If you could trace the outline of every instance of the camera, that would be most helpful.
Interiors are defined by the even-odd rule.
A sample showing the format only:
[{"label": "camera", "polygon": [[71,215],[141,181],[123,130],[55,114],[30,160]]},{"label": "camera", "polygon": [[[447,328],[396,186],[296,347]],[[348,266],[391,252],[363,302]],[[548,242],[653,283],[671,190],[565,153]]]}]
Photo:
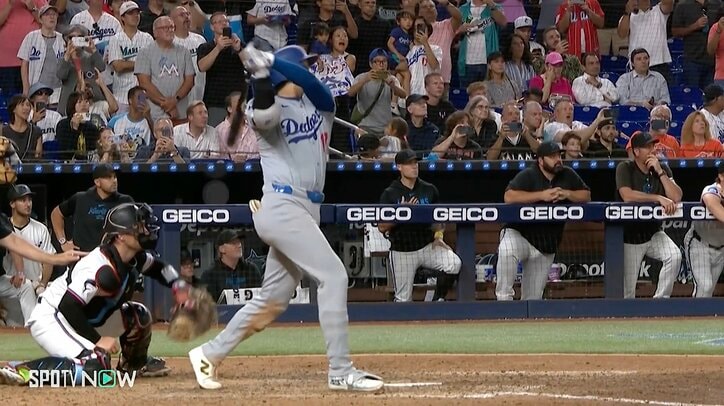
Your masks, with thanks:
[{"label": "camera", "polygon": [[82,122],[90,122],[91,120],[91,114],[89,113],[82,113],[81,123]]},{"label": "camera", "polygon": [[35,103],[35,110],[36,112],[40,112],[47,109],[47,103],[40,101],[39,101]]},{"label": "camera", "polygon": [[509,130],[514,133],[517,134],[521,133],[523,128],[522,125],[522,123],[518,122],[510,122],[512,123],[507,123]]},{"label": "camera", "polygon": [[658,119],[655,119],[651,120],[651,129],[654,131],[658,131],[665,130],[668,128],[669,124],[668,120]]},{"label": "camera", "polygon": [[87,47],[90,45],[88,39],[84,37],[73,37],[72,40],[73,45],[78,48],[82,48]]},{"label": "camera", "polygon": [[468,137],[473,137],[476,135],[474,129],[470,126],[466,125],[464,126],[460,126],[458,129],[458,133],[462,134]]},{"label": "camera", "polygon": [[232,32],[230,27],[224,27],[222,30],[222,36],[224,36],[228,38],[231,38],[232,36]]}]

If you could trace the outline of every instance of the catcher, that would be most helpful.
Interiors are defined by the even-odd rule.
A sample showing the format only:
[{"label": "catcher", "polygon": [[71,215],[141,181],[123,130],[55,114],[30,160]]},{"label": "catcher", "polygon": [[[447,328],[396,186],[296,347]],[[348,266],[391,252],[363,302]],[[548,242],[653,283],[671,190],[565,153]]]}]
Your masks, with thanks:
[{"label": "catcher", "polygon": [[[171,372],[162,359],[147,355],[151,339],[152,316],[144,305],[130,300],[143,277],[147,276],[172,289],[176,307],[173,318],[186,320],[182,316],[193,316],[206,299],[213,305],[210,297],[197,294],[195,289],[182,280],[174,268],[155,257],[152,252],[157,243],[159,226],[150,206],[138,203],[124,203],[107,212],[103,228],[105,234],[101,245],[77,263],[75,267],[57,279],[39,298],[38,303],[26,324],[35,340],[51,356],[0,369],[0,383],[23,385],[28,381],[28,370],[50,369],[71,371],[78,385],[82,377],[81,371],[85,371],[90,375],[97,370],[111,369],[111,354],[122,352],[116,369],[124,371],[138,371],[140,376],[164,376]],[[214,314],[199,316],[215,319],[215,305],[203,309],[214,309]],[[175,319],[171,326],[178,327]],[[62,382],[69,386],[73,382]]]}]

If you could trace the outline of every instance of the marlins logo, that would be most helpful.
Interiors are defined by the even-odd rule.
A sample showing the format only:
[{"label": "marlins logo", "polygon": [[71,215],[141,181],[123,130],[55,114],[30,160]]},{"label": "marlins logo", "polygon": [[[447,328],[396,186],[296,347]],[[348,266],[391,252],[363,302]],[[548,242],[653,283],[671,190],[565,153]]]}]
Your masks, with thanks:
[{"label": "marlins logo", "polygon": [[160,70],[159,77],[170,76],[176,76],[176,77],[180,76],[178,69],[175,63],[170,61],[165,56],[160,59],[159,64]]}]

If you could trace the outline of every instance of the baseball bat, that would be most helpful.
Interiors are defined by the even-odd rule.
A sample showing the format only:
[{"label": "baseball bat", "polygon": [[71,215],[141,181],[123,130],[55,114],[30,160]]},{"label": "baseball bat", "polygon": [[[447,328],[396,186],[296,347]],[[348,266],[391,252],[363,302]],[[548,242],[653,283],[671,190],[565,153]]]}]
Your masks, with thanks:
[{"label": "baseball bat", "polygon": [[355,131],[364,131],[364,130],[354,124],[337,117],[334,117],[334,122],[338,124],[346,127]]}]

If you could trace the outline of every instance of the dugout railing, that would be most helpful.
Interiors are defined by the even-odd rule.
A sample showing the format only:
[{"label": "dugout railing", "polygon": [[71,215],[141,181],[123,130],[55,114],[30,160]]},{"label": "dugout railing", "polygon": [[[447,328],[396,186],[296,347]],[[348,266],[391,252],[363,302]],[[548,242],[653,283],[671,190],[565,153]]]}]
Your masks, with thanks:
[{"label": "dugout railing", "polygon": [[[661,206],[615,203],[590,203],[577,205],[557,205],[453,204],[402,206],[370,205],[321,205],[321,221],[322,225],[361,223],[393,222],[400,223],[455,223],[455,251],[463,262],[457,286],[456,301],[435,303],[423,302],[401,303],[349,303],[350,319],[354,321],[397,320],[429,320],[499,318],[582,317],[712,316],[724,314],[724,298],[623,299],[623,228],[626,223],[650,220],[671,221],[714,220],[705,207],[697,203],[683,203],[674,215],[666,215]],[[572,222],[595,222],[603,225],[604,298],[547,300],[502,302],[475,300],[476,223],[534,223],[551,221]],[[181,251],[181,227],[192,224],[219,227],[252,226],[251,213],[247,205],[153,205],[154,210],[162,224],[158,252],[171,263],[178,265]],[[158,320],[167,320],[171,303],[169,291],[150,279],[146,284],[144,298]],[[317,320],[316,296],[312,290],[312,304],[292,304],[279,320],[287,321],[313,321]],[[227,321],[240,306],[219,305],[220,321]]]}]

